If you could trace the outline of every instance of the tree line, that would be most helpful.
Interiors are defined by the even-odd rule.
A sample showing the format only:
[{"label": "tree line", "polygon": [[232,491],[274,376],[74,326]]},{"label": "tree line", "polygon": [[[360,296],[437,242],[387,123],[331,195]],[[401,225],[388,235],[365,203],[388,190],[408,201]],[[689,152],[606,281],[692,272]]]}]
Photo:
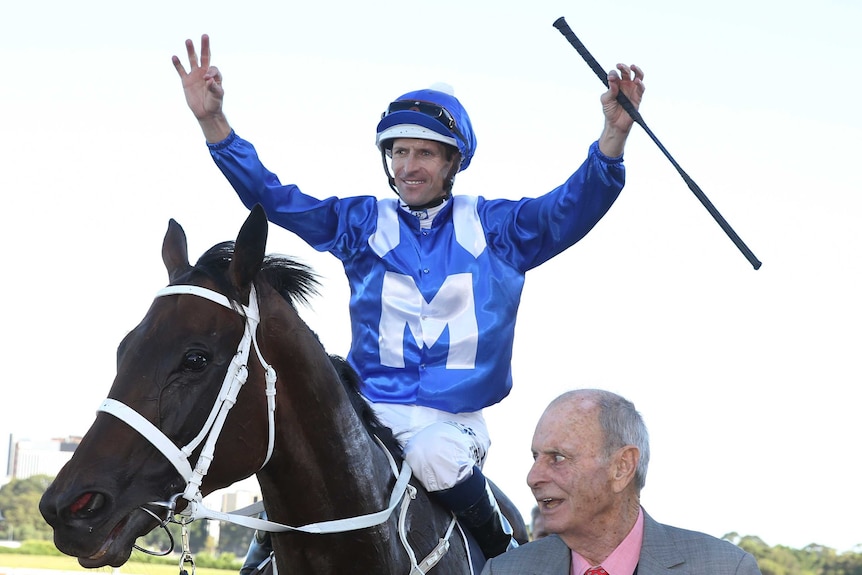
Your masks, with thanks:
[{"label": "tree line", "polygon": [[[780,545],[770,546],[757,536],[743,535],[733,532],[722,537],[752,554],[756,558],[763,575],[862,575],[862,545],[851,551],[840,553],[828,547],[812,543],[801,549],[795,549]],[[39,512],[38,505],[42,495],[53,479],[45,475],[38,475],[23,479],[13,479],[0,489],[0,540],[23,542],[53,541],[53,533]],[[192,522],[188,527],[190,549],[195,553],[202,552],[216,558],[221,557],[220,565],[232,569],[237,568],[245,554],[253,533],[251,529],[220,521],[218,541],[210,535],[209,520]],[[167,550],[170,545],[170,537],[161,529],[156,529],[138,541],[138,545],[152,550]],[[179,526],[169,525],[175,542],[181,541]],[[34,547],[45,549],[45,545],[30,545]],[[136,558],[141,554],[135,551]]]}]

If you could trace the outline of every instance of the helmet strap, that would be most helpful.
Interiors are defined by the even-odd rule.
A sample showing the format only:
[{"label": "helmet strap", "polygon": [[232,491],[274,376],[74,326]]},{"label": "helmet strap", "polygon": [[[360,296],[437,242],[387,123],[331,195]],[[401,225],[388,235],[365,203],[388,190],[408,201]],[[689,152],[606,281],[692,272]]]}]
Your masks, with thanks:
[{"label": "helmet strap", "polygon": [[391,174],[388,166],[386,150],[382,149],[381,151],[382,161],[385,173],[387,177],[388,183],[390,187],[400,199],[400,194],[397,189],[394,178]]},{"label": "helmet strap", "polygon": [[447,196],[451,196],[451,192],[454,185],[455,178],[461,167],[462,159],[460,152],[456,152],[453,156],[452,160],[453,160],[450,170],[446,177],[446,180],[444,184],[444,190]]},{"label": "helmet strap", "polygon": [[451,192],[447,192],[442,196],[438,197],[424,204],[420,205],[416,205],[402,204],[405,206],[411,211],[414,212],[427,210],[438,206],[442,204],[446,201],[451,198]]}]

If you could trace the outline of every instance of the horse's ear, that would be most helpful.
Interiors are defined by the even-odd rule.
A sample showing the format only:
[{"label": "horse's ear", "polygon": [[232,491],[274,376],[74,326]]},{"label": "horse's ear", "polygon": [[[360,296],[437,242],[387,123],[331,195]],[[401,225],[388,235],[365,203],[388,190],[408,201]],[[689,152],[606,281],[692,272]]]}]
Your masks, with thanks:
[{"label": "horse's ear", "polygon": [[162,258],[169,275],[169,281],[172,282],[182,273],[189,269],[187,239],[184,230],[174,219],[170,219],[168,229],[164,239],[162,250]]},{"label": "horse's ear", "polygon": [[235,243],[235,251],[230,265],[229,274],[233,285],[245,296],[264,259],[268,230],[267,218],[264,210],[261,205],[257,203],[252,210],[240,230]]}]

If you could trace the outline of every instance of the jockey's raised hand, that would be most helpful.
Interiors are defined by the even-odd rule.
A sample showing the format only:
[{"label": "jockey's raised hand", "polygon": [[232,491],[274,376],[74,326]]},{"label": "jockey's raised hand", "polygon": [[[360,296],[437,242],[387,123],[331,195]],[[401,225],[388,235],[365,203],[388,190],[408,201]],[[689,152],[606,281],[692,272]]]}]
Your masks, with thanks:
[{"label": "jockey's raised hand", "polygon": [[173,56],[172,61],[182,81],[187,104],[197,119],[208,142],[213,143],[223,140],[230,134],[231,129],[222,109],[224,94],[224,90],[222,86],[222,76],[217,67],[210,65],[211,54],[208,35],[204,34],[201,38],[201,53],[199,62],[193,41],[189,39],[185,41],[189,63],[189,68],[187,72],[178,56]]},{"label": "jockey's raised hand", "polygon": [[617,70],[611,70],[608,74],[608,89],[601,97],[601,101],[605,118],[604,129],[599,139],[599,148],[605,154],[611,157],[617,157],[622,155],[626,140],[633,124],[632,118],[617,101],[617,95],[621,92],[630,100],[635,109],[639,108],[645,88],[643,81],[644,73],[638,66],[634,65],[617,64]]}]

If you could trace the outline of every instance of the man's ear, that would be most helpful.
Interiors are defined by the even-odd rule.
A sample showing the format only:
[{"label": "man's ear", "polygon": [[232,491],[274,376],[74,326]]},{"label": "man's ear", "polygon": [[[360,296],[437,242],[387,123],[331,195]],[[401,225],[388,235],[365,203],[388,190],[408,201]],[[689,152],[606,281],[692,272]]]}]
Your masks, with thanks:
[{"label": "man's ear", "polygon": [[631,445],[627,445],[619,449],[613,456],[612,474],[611,478],[615,492],[621,492],[627,488],[634,480],[640,457],[639,451],[637,447]]}]

